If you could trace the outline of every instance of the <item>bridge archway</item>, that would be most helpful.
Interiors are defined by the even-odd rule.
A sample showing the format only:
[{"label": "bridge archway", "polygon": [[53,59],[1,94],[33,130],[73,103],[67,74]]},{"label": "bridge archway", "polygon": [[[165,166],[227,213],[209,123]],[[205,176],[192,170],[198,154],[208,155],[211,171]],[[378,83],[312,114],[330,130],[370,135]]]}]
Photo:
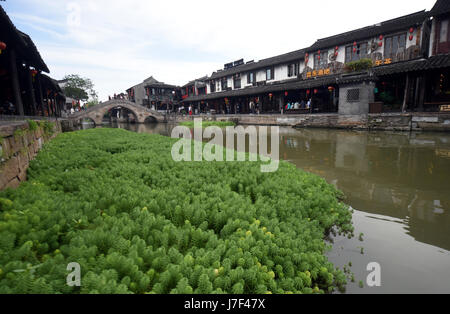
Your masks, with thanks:
[{"label": "bridge archway", "polygon": [[106,113],[115,108],[123,108],[127,110],[132,114],[135,119],[136,123],[142,124],[148,122],[167,122],[167,116],[158,112],[125,100],[119,99],[115,99],[98,105],[90,108],[85,111],[80,112],[73,115],[69,117],[69,119],[76,120],[80,120],[87,117],[93,120],[97,126],[100,126]]},{"label": "bridge archway", "polygon": [[105,118],[110,118],[108,119],[112,122],[117,122],[119,123],[124,122],[133,123],[137,123],[139,120],[138,114],[134,111],[127,108],[123,106],[119,105],[120,106],[113,107],[111,108],[104,114],[102,119],[105,120]]},{"label": "bridge archway", "polygon": [[157,119],[153,116],[148,116],[144,121],[145,124],[154,124],[158,123]]}]

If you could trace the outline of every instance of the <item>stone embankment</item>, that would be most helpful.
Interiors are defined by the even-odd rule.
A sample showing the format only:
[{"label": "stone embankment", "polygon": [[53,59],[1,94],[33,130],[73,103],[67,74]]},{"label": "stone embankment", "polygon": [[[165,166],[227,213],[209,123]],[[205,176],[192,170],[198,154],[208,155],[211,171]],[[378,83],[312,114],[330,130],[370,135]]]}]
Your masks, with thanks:
[{"label": "stone embankment", "polygon": [[177,116],[176,122],[190,121],[197,117],[201,117],[205,120],[230,121],[244,125],[267,125],[290,126],[298,128],[327,128],[348,129],[398,131],[437,131],[450,132],[450,113],[385,113],[386,114],[350,115],[328,114],[285,115],[275,114],[277,115],[213,115],[191,116]]},{"label": "stone embankment", "polygon": [[45,143],[61,132],[61,125],[59,121],[17,121],[5,122],[0,122],[0,190],[8,188],[17,188],[21,182],[26,181],[27,177],[27,171],[30,161],[34,159],[38,152]]}]

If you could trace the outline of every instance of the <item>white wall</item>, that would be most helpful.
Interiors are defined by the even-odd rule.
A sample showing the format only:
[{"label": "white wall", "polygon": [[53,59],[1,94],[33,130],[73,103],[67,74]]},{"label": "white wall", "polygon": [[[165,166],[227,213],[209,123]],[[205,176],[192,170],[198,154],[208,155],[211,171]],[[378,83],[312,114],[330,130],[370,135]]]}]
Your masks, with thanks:
[{"label": "white wall", "polygon": [[279,65],[275,67],[274,72],[275,76],[275,80],[273,81],[280,81],[284,80],[289,79],[288,74],[288,65],[286,64],[282,64],[284,65]]}]

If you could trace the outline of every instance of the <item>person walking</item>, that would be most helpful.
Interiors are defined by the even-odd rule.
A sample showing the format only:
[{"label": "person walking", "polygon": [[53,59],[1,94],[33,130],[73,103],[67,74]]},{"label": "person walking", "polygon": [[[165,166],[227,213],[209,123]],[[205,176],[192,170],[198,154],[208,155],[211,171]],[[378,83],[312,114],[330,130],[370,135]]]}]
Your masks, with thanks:
[{"label": "person walking", "polygon": [[249,104],[250,113],[253,114],[254,114],[254,105],[255,107],[253,100],[251,100]]}]

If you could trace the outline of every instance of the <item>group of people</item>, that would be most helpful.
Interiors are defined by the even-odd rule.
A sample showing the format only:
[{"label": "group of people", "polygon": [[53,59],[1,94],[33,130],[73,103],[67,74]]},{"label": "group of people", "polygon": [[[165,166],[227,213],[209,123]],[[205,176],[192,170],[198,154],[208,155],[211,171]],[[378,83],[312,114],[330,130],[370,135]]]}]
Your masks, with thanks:
[{"label": "group of people", "polygon": [[285,109],[286,110],[292,110],[307,109],[311,109],[312,99],[309,99],[306,103],[305,100],[301,100],[301,102],[290,102],[286,104]]},{"label": "group of people", "polygon": [[190,105],[188,108],[188,109],[187,113],[186,110],[184,106],[180,106],[178,109],[178,113],[182,115],[187,114],[190,116],[192,116],[194,114],[193,109],[194,108]]}]

